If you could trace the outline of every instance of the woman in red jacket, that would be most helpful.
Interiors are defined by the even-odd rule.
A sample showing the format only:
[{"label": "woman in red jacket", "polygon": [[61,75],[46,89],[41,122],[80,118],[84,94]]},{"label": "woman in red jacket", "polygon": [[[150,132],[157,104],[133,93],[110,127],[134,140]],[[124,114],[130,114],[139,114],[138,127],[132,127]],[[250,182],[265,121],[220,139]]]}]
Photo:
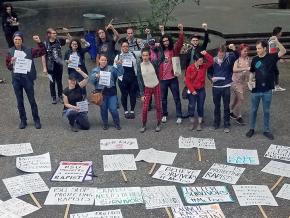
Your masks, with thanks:
[{"label": "woman in red jacket", "polygon": [[[205,79],[207,70],[213,63],[213,57],[205,51],[201,51],[203,52],[197,53],[195,54],[193,58],[194,62],[187,68],[185,82],[188,89],[188,97],[189,103],[188,108],[190,119],[193,124],[192,129],[193,131],[195,128],[195,123],[194,116],[196,104],[197,106],[198,119],[197,130],[199,131],[203,130],[202,129],[201,125],[204,114],[204,104],[206,96],[205,87]],[[204,62],[204,57],[208,61]]]}]

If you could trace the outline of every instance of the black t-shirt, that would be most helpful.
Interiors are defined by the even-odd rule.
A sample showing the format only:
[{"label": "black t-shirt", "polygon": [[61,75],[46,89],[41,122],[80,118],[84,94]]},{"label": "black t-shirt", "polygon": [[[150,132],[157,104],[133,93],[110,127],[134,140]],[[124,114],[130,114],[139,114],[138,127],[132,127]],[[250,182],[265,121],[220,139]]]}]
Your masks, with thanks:
[{"label": "black t-shirt", "polygon": [[[80,84],[76,84],[75,88],[73,89],[69,89],[68,87],[64,89],[63,93],[66,97],[67,96],[69,104],[74,105],[72,106],[76,106],[76,103],[81,101],[83,100],[83,96],[82,93],[83,95],[82,88],[78,85]],[[67,109],[65,106],[64,109]]]},{"label": "black t-shirt", "polygon": [[115,46],[116,42],[112,39],[109,39],[104,42],[100,42],[98,45],[98,54],[105,54],[108,58],[108,65],[112,65],[114,64],[115,52]]},{"label": "black t-shirt", "polygon": [[274,89],[274,82],[276,65],[278,60],[279,60],[278,53],[274,53],[276,54],[267,54],[263,57],[261,58],[257,56],[253,58],[251,65],[250,71],[255,74],[256,83],[256,87],[252,91],[253,93],[258,92],[265,92]]}]

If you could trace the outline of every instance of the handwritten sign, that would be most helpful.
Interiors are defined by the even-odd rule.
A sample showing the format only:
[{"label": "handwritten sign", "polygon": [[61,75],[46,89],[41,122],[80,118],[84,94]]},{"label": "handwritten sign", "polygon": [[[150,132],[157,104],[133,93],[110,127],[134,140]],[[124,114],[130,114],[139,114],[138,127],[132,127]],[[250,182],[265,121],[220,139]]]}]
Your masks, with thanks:
[{"label": "handwritten sign", "polygon": [[93,205],[96,192],[97,188],[79,187],[51,187],[47,196],[44,204],[47,205],[65,205],[69,204],[78,205]]},{"label": "handwritten sign", "polygon": [[237,164],[244,164],[255,165],[259,165],[259,160],[257,150],[236,149],[227,148],[227,161],[228,163]]},{"label": "handwritten sign", "polygon": [[78,55],[74,54],[71,54],[69,58],[70,62],[68,65],[68,68],[78,68],[79,63],[79,59],[80,59]]},{"label": "handwritten sign", "polygon": [[227,165],[214,163],[210,169],[206,172],[202,178],[204,179],[218,181],[231,184],[235,184],[238,180],[242,174],[244,172],[245,168],[238,167]]},{"label": "handwritten sign", "polygon": [[33,153],[33,151],[30,143],[21,143],[19,144],[10,144],[0,145],[0,155],[7,156],[15,156],[24,154],[28,154]]},{"label": "handwritten sign", "polygon": [[97,191],[95,197],[95,205],[99,206],[112,205],[122,205],[139,204],[143,203],[142,193],[141,192],[141,188],[139,187],[118,187],[116,188],[109,188],[97,189]]},{"label": "handwritten sign", "polygon": [[133,154],[118,154],[114,155],[104,155],[103,157],[103,161],[104,171],[112,171],[131,170],[137,170],[137,168]]},{"label": "handwritten sign", "polygon": [[[0,202],[0,207],[1,207],[13,214],[14,214],[21,217],[25,216],[34,212],[38,210],[39,210],[39,208],[26,202],[21,200],[17,198],[13,198],[1,203]],[[0,213],[0,217],[2,217],[1,215],[1,211]]]},{"label": "handwritten sign", "polygon": [[100,149],[103,150],[115,150],[132,149],[138,149],[138,145],[137,140],[136,138],[127,138],[125,139],[101,139],[100,142]]},{"label": "handwritten sign", "polygon": [[123,67],[132,67],[133,63],[132,57],[133,59],[133,55],[131,53],[125,54],[124,52],[121,56],[122,64]]},{"label": "handwritten sign", "polygon": [[214,139],[208,138],[196,138],[192,137],[188,138],[185,138],[181,136],[179,138],[179,148],[194,148],[211,149],[216,149],[215,143]]},{"label": "handwritten sign", "polygon": [[185,199],[187,203],[192,204],[205,204],[216,203],[229,202],[233,202],[233,200],[225,186],[207,186],[203,187],[182,187],[182,191]]},{"label": "handwritten sign", "polygon": [[159,179],[172,182],[176,182],[186,184],[194,183],[198,176],[200,172],[200,170],[193,170],[181,168],[174,167],[162,165],[160,167],[152,177],[156,179]]},{"label": "handwritten sign", "polygon": [[153,149],[155,148],[149,148],[151,149],[140,150],[140,151],[135,159],[137,161],[145,161],[149,163],[157,163],[169,165],[172,165],[177,154],[177,153],[168,152],[164,151],[160,151]]},{"label": "handwritten sign", "polygon": [[34,174],[30,174],[13,177],[3,179],[3,183],[4,183],[11,197],[17,197],[32,193],[40,192],[44,192],[49,190],[47,186],[43,180],[38,173],[32,173]]},{"label": "handwritten sign", "polygon": [[14,68],[13,72],[15,73],[22,74],[27,74],[27,72],[30,72],[32,63],[32,60],[24,58],[17,57],[15,62],[14,64]]},{"label": "handwritten sign", "polygon": [[290,178],[290,164],[288,164],[276,161],[271,161],[262,169],[262,173],[263,172],[275,175],[286,177]]},{"label": "handwritten sign", "polygon": [[16,167],[21,170],[25,172],[44,172],[51,171],[51,164],[50,157],[49,153],[46,153],[42,155],[33,156],[21,157],[17,157],[16,160]]},{"label": "handwritten sign", "polygon": [[268,187],[269,186],[259,185],[233,185],[234,190],[240,205],[240,206],[263,205],[274,206],[278,206],[277,202],[276,201]]},{"label": "handwritten sign", "polygon": [[280,190],[277,194],[276,197],[282,198],[285,199],[290,200],[290,184],[284,184]]},{"label": "handwritten sign", "polygon": [[109,87],[111,86],[111,72],[105,71],[100,71],[99,84],[100,85],[106,86]]},{"label": "handwritten sign", "polygon": [[191,206],[177,207],[171,208],[174,216],[174,218],[214,218],[212,217],[219,218],[225,218],[225,216],[220,207],[218,204],[214,204],[210,205],[207,205]]},{"label": "handwritten sign", "polygon": [[268,158],[282,160],[286,161],[290,161],[290,147],[283,146],[281,145],[277,145],[271,144],[264,156]]},{"label": "handwritten sign", "polygon": [[79,112],[88,112],[88,102],[86,99],[85,101],[81,101],[76,103],[77,107],[79,107]]},{"label": "handwritten sign", "polygon": [[120,208],[115,210],[97,211],[90,212],[84,213],[82,213],[70,214],[70,218],[123,218]]},{"label": "handwritten sign", "polygon": [[88,172],[91,165],[90,163],[86,162],[75,162],[61,161],[58,168],[57,169],[51,179],[51,181],[68,181],[79,182],[83,182]]},{"label": "handwritten sign", "polygon": [[144,187],[142,188],[142,192],[143,198],[145,202],[146,209],[151,209],[169,207],[176,207],[183,206],[183,204],[177,191],[175,186],[154,186],[150,187]]},{"label": "handwritten sign", "polygon": [[19,216],[14,214],[7,210],[3,207],[2,208],[1,202],[0,200],[0,218],[22,218]]}]

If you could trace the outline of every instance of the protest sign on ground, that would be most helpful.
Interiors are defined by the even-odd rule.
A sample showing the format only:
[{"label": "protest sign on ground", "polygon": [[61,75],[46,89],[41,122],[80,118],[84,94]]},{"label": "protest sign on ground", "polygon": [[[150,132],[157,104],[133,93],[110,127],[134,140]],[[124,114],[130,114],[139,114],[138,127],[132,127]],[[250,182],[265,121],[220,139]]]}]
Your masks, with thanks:
[{"label": "protest sign on ground", "polygon": [[0,145],[0,155],[7,156],[15,156],[20,155],[33,153],[33,151],[30,143],[22,143],[18,144],[10,144]]},{"label": "protest sign on ground", "polygon": [[284,184],[280,190],[277,194],[276,197],[282,198],[285,199],[290,200],[290,184]]},{"label": "protest sign on ground", "polygon": [[194,148],[211,149],[216,149],[215,143],[214,139],[208,138],[197,138],[191,137],[187,138],[180,136],[179,139],[179,148]]},{"label": "protest sign on ground", "polygon": [[[34,212],[40,209],[40,208],[37,207],[28,203],[17,198],[13,198],[1,203],[0,202],[0,207],[4,208],[5,209],[13,214],[14,214],[21,217],[25,216]],[[1,211],[0,213],[0,218],[1,216]]]},{"label": "protest sign on ground", "polygon": [[132,149],[138,149],[138,145],[137,140],[136,138],[127,138],[125,139],[101,139],[100,142],[100,149],[103,150],[115,150]]},{"label": "protest sign on ground", "polygon": [[90,212],[84,213],[82,213],[70,214],[70,218],[123,218],[120,208],[115,210],[97,211]]},{"label": "protest sign on ground", "polygon": [[137,170],[137,168],[133,154],[117,154],[115,155],[103,155],[103,161],[104,171],[114,171],[131,170]]},{"label": "protest sign on ground", "polygon": [[217,204],[214,204],[210,205],[206,205],[192,206],[188,206],[171,208],[174,216],[174,218],[225,218],[225,216],[222,211],[219,205]]},{"label": "protest sign on ground", "polygon": [[255,165],[259,165],[259,160],[257,150],[236,149],[229,148],[227,148],[227,161],[228,163],[237,164],[244,164]]},{"label": "protest sign on ground", "polygon": [[33,156],[21,157],[17,157],[16,160],[16,167],[21,170],[25,172],[44,172],[51,171],[51,165],[50,154],[48,153],[46,153],[42,155]]},{"label": "protest sign on ground", "polygon": [[271,144],[267,151],[266,152],[264,156],[268,158],[282,160],[286,161],[290,161],[290,147],[279,145],[277,145]]},{"label": "protest sign on ground", "polygon": [[285,177],[289,177],[290,179],[290,164],[288,164],[276,161],[271,161],[262,169],[262,173],[263,172],[271,174]]},{"label": "protest sign on ground", "polygon": [[140,151],[135,159],[135,161],[145,161],[149,163],[159,163],[161,164],[172,165],[177,154],[177,153],[168,152],[164,151],[160,151],[153,148],[149,148],[151,149],[140,150]]}]

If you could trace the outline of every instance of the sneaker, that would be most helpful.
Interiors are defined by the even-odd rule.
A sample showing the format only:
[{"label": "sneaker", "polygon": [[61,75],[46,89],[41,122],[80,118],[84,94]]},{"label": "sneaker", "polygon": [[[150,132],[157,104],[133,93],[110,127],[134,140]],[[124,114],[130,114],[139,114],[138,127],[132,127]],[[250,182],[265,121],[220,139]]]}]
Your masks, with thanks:
[{"label": "sneaker", "polygon": [[243,119],[241,118],[243,117],[238,117],[236,120],[236,122],[240,125],[245,125],[245,123]]},{"label": "sneaker", "polygon": [[166,123],[167,121],[167,117],[165,116],[163,116],[161,121],[163,122],[161,123]]},{"label": "sneaker", "polygon": [[35,121],[35,123],[34,124],[36,129],[41,129],[41,125],[40,121]]},{"label": "sneaker", "polygon": [[52,104],[57,104],[56,97],[53,97],[52,100]]},{"label": "sneaker", "polygon": [[272,140],[274,140],[274,137],[272,133],[268,132],[263,132],[263,135],[269,139]]},{"label": "sneaker", "polygon": [[237,119],[238,118],[232,111],[230,114],[230,118],[233,119]]},{"label": "sneaker", "polygon": [[160,132],[161,130],[161,126],[159,125],[157,125],[155,129],[155,132]]},{"label": "sneaker", "polygon": [[108,124],[104,124],[103,126],[103,130],[108,130],[109,127]]},{"label": "sneaker", "polygon": [[124,115],[126,119],[130,119],[130,115],[128,111],[125,111]]},{"label": "sneaker", "polygon": [[139,131],[141,132],[139,133],[144,133],[146,130],[146,126],[142,126]]},{"label": "sneaker", "polygon": [[78,132],[78,129],[76,125],[75,124],[71,126],[71,131],[76,132]]},{"label": "sneaker", "polygon": [[21,120],[20,124],[19,125],[19,129],[25,129],[27,125],[27,124],[26,120]]},{"label": "sneaker", "polygon": [[254,129],[250,129],[246,134],[247,137],[250,138],[254,135],[255,132]]},{"label": "sneaker", "polygon": [[181,124],[182,122],[182,118],[177,118],[176,122],[177,124]]},{"label": "sneaker", "polygon": [[135,119],[135,115],[134,111],[131,111],[129,114],[129,119]]},{"label": "sneaker", "polygon": [[202,128],[201,123],[198,123],[197,125],[197,129],[195,130],[200,131],[202,130]]},{"label": "sneaker", "polygon": [[228,128],[224,128],[224,132],[227,133],[231,132],[230,131],[230,129]]},{"label": "sneaker", "polygon": [[280,87],[282,86],[276,85],[274,91],[285,91],[287,89]]},{"label": "sneaker", "polygon": [[63,101],[63,97],[61,96],[58,98],[60,103],[63,104],[64,102]]},{"label": "sneaker", "polygon": [[115,127],[117,130],[121,130],[121,128],[120,124],[116,124]]}]

